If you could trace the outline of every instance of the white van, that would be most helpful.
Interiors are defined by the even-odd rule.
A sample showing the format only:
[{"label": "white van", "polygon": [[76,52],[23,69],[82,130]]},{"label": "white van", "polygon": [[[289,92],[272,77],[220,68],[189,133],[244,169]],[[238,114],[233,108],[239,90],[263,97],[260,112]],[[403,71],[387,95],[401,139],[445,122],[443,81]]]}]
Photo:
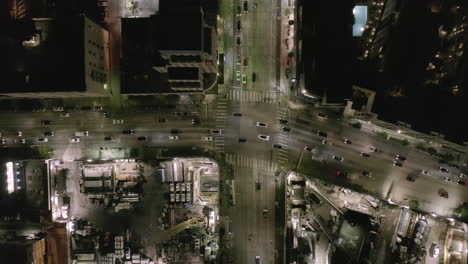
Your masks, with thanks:
[{"label": "white van", "polygon": [[88,136],[89,135],[88,131],[83,131],[81,132],[77,132],[76,131],[75,136],[79,137],[80,136]]}]

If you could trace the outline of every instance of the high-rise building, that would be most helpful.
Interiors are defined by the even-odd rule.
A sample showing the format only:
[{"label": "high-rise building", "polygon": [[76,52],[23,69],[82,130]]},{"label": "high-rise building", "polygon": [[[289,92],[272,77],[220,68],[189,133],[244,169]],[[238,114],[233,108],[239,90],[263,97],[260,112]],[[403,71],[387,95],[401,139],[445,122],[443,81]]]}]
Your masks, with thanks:
[{"label": "high-rise building", "polygon": [[0,67],[0,75],[2,82],[0,89],[0,96],[4,97],[27,98],[51,98],[109,96],[109,33],[84,15],[64,18],[32,18],[34,33],[25,39],[20,39],[13,36],[6,36],[9,40],[2,43],[4,55]]}]

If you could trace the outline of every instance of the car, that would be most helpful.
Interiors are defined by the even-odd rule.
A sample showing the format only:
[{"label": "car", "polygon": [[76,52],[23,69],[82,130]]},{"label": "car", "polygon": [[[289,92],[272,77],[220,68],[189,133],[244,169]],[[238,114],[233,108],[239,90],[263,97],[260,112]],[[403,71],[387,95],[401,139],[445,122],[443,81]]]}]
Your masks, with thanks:
[{"label": "car", "polygon": [[242,83],[245,84],[246,84],[246,76],[244,73],[242,76]]},{"label": "car", "polygon": [[352,144],[352,142],[348,139],[344,139],[343,143],[344,142],[346,144]]},{"label": "car", "polygon": [[69,141],[72,143],[76,143],[80,142],[80,138],[76,137],[78,138],[71,138]]},{"label": "car", "polygon": [[179,129],[171,129],[170,132],[172,134],[180,134],[183,132]]},{"label": "car", "polygon": [[33,109],[32,112],[44,112],[47,110],[44,108],[35,108],[37,109]]},{"label": "car", "polygon": [[398,160],[402,161],[406,161],[406,157],[405,157],[401,155],[396,155],[395,159]]},{"label": "car", "polygon": [[241,6],[237,6],[236,11],[236,15],[239,16],[241,15]]},{"label": "car", "polygon": [[46,131],[45,133],[44,131],[44,136],[54,136],[55,133],[52,131]]},{"label": "car", "polygon": [[264,208],[262,211],[263,217],[266,218],[268,217],[268,209]]},{"label": "car", "polygon": [[278,149],[282,149],[282,146],[279,144],[274,144],[273,147]]},{"label": "car", "polygon": [[101,106],[94,106],[93,109],[95,110],[99,110],[97,111],[103,110],[103,107]]},{"label": "car", "polygon": [[317,117],[324,119],[327,118],[327,115],[323,113],[319,112],[317,113]]},{"label": "car", "polygon": [[447,192],[439,191],[438,193],[440,197],[446,198],[447,200],[448,197],[448,193]]},{"label": "car", "polygon": [[195,117],[193,118],[192,119],[192,124],[195,125],[199,125],[201,121],[200,122],[200,118],[196,117]]},{"label": "car", "polygon": [[136,132],[133,130],[124,130],[123,129],[122,134],[133,134]]},{"label": "car", "polygon": [[261,190],[261,185],[262,181],[260,180],[256,180],[255,187],[256,185],[256,190]]},{"label": "car", "polygon": [[81,110],[86,110],[87,111],[92,110],[92,107],[90,106],[83,106],[82,105]]},{"label": "car", "polygon": [[129,247],[128,246],[125,250],[125,258],[128,260],[132,259],[131,258],[131,251]]},{"label": "car", "polygon": [[260,262],[261,257],[259,256],[255,256],[255,260],[256,264],[259,264]]},{"label": "car", "polygon": [[348,173],[344,172],[341,170],[337,170],[336,175],[338,176],[347,177],[348,175]]},{"label": "car", "polygon": [[21,131],[17,131],[19,132],[16,132],[16,136],[21,137],[22,136],[22,132]]},{"label": "car", "polygon": [[393,163],[393,167],[394,166],[402,167],[402,163],[400,162],[394,161]]},{"label": "car", "polygon": [[241,65],[241,57],[239,54],[237,57],[236,63],[237,65]]},{"label": "car", "polygon": [[411,182],[415,182],[415,178],[410,176],[408,176],[407,175],[406,180]]},{"label": "car", "polygon": [[426,175],[430,175],[428,171],[426,170],[421,170],[421,174]]},{"label": "car", "polygon": [[431,246],[429,250],[429,254],[430,252],[431,256],[435,258],[439,256],[439,251],[440,251],[439,247],[436,242],[433,242],[431,245]]},{"label": "car", "polygon": [[268,127],[267,123],[260,122],[256,122],[256,126],[261,127]]},{"label": "car", "polygon": [[136,139],[139,141],[147,141],[148,137],[147,139],[147,136],[141,136]]},{"label": "car", "polygon": [[444,179],[445,182],[452,182],[452,180],[450,178],[446,177]]},{"label": "car", "polygon": [[317,131],[316,134],[317,135],[323,137],[327,137],[328,136],[327,133],[321,131]]},{"label": "car", "polygon": [[236,26],[238,32],[242,31],[241,30],[241,22],[242,21],[238,20]]},{"label": "car", "polygon": [[1,144],[6,144],[7,142],[7,140],[3,138],[1,140]]},{"label": "car", "polygon": [[308,151],[311,152],[315,149],[314,148],[306,146],[304,147],[304,151]]},{"label": "car", "polygon": [[24,144],[26,143],[26,139],[22,138],[18,139],[15,139],[15,143],[19,143]]},{"label": "car", "polygon": [[202,141],[211,141],[214,139],[210,136],[202,136],[201,140],[202,138]]},{"label": "car", "polygon": [[66,205],[62,205],[61,208],[61,215],[63,219],[68,219],[69,217],[69,206],[68,204]]},{"label": "car", "polygon": [[252,74],[252,82],[256,82],[256,74],[254,71]]},{"label": "car", "polygon": [[467,177],[464,173],[460,173],[459,177],[463,179],[467,179]]},{"label": "car", "polygon": [[100,7],[107,7],[108,5],[106,1],[100,1],[96,4]]},{"label": "car", "polygon": [[368,171],[363,170],[362,172],[361,170],[361,175],[369,177],[371,177],[372,173]]},{"label": "car", "polygon": [[125,122],[122,120],[113,120],[113,124],[122,124]]},{"label": "car", "polygon": [[291,129],[287,127],[283,127],[280,129],[284,132],[291,132]]},{"label": "car", "polygon": [[71,115],[68,113],[60,113],[60,117],[63,118],[67,118]]},{"label": "car", "polygon": [[370,150],[373,152],[378,152],[378,149],[372,146],[371,145]]},{"label": "car", "polygon": [[289,20],[288,23],[290,25],[294,25],[294,20]]},{"label": "car", "polygon": [[62,107],[53,107],[53,111],[56,112],[60,112],[64,111],[64,108]]},{"label": "car", "polygon": [[49,120],[42,120],[41,123],[41,125],[50,125],[51,123],[51,121]]},{"label": "car", "polygon": [[236,41],[237,46],[240,46],[241,44],[241,39],[242,38],[238,37],[237,36]]},{"label": "car", "polygon": [[440,172],[449,173],[449,170],[443,167],[439,167],[439,170]]},{"label": "car", "polygon": [[265,135],[258,135],[258,138],[265,141],[269,141],[269,136]]},{"label": "car", "polygon": [[105,139],[103,140],[108,141],[113,141],[114,137],[110,136],[107,136],[103,138]]},{"label": "car", "polygon": [[284,125],[288,125],[289,121],[288,123],[288,120],[283,119],[279,119],[280,124]]},{"label": "car", "polygon": [[48,142],[48,138],[38,138],[38,141],[41,142]]},{"label": "car", "polygon": [[462,180],[457,180],[457,184],[462,185],[466,185],[466,182]]},{"label": "car", "polygon": [[243,66],[246,67],[248,66],[248,60],[246,56],[243,61]]},{"label": "car", "polygon": [[239,138],[238,141],[240,143],[247,143],[247,139],[245,138]]},{"label": "car", "polygon": [[337,156],[333,155],[332,158],[335,160],[342,162],[344,161],[344,158],[342,157]]},{"label": "car", "polygon": [[323,144],[327,144],[327,140],[322,140],[321,143]]},{"label": "car", "polygon": [[219,129],[213,129],[209,131],[211,132],[209,133],[214,134],[223,134],[223,130]]},{"label": "car", "polygon": [[361,151],[360,156],[365,157],[370,157],[370,155],[368,153],[362,152]]},{"label": "car", "polygon": [[167,119],[165,118],[159,118],[158,121],[158,123],[166,123],[167,121]]},{"label": "car", "polygon": [[237,117],[241,117],[242,115],[242,113],[234,112],[233,111],[233,116]]},{"label": "car", "polygon": [[103,115],[104,118],[111,118],[112,116],[110,113],[104,112]]},{"label": "car", "polygon": [[236,71],[236,81],[240,82],[241,80],[241,72],[240,71]]},{"label": "car", "polygon": [[169,136],[169,139],[172,140],[177,140],[180,138],[177,136]]},{"label": "car", "polygon": [[244,1],[243,3],[243,7],[244,13],[248,12],[248,1]]}]

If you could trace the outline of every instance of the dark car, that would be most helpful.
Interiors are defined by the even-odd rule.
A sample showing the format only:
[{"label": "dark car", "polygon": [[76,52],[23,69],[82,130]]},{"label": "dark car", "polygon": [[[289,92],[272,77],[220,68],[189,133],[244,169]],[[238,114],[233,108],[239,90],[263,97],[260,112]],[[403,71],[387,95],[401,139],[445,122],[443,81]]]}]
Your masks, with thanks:
[{"label": "dark car", "polygon": [[443,167],[439,167],[439,170],[440,172],[449,173],[449,170]]},{"label": "dark car", "polygon": [[103,115],[104,118],[110,118],[112,115],[110,113],[104,112]]},{"label": "dark car", "polygon": [[148,138],[145,136],[141,136],[136,139],[139,141],[147,141]]},{"label": "dark car", "polygon": [[236,43],[239,47],[241,45],[241,41],[240,37],[237,37],[236,39]]},{"label": "dark car", "polygon": [[113,139],[113,137],[111,136],[108,136],[104,137],[104,140],[107,141],[112,141]]},{"label": "dark car", "polygon": [[195,125],[199,125],[200,123],[200,119],[197,117],[193,118],[192,119],[192,124]]},{"label": "dark car", "polygon": [[51,123],[51,121],[49,120],[42,120],[41,123],[41,125],[50,125]]},{"label": "dark car", "polygon": [[328,116],[326,114],[319,112],[318,111],[317,116],[321,118],[325,118]]},{"label": "dark car", "polygon": [[365,157],[370,157],[370,155],[368,153],[362,152],[361,151],[360,156]]},{"label": "dark car", "polygon": [[282,146],[278,144],[274,144],[273,147],[275,148],[282,149]]},{"label": "dark car", "polygon": [[159,118],[158,121],[160,123],[166,123],[167,121],[167,119],[165,118]]},{"label": "dark car", "polygon": [[240,143],[247,143],[247,140],[244,138],[239,138],[238,141]]},{"label": "dark car", "polygon": [[173,129],[169,131],[171,132],[169,133],[174,134],[180,134],[183,132],[179,129]]},{"label": "dark car", "polygon": [[256,80],[256,74],[254,71],[252,74],[252,81],[255,82]]},{"label": "dark car", "polygon": [[125,134],[133,134],[136,132],[133,130],[123,130],[122,133]]},{"label": "dark car", "polygon": [[327,133],[321,131],[317,131],[316,134],[317,135],[323,137],[327,137],[328,136]]},{"label": "dark car", "polygon": [[410,176],[408,176],[407,175],[406,180],[411,182],[415,182],[415,178]]},{"label": "dark car", "polygon": [[281,130],[285,132],[291,132],[291,129],[287,127],[282,127]]},{"label": "dark car", "polygon": [[84,106],[80,108],[82,109],[80,110],[91,110],[94,108],[90,106]]},{"label": "dark car", "polygon": [[242,115],[242,113],[235,112],[234,111],[233,116],[237,117],[241,117]]},{"label": "dark car", "polygon": [[393,167],[394,166],[402,167],[402,163],[400,162],[394,161],[393,163]]},{"label": "dark car", "polygon": [[288,125],[289,121],[288,123],[288,120],[283,119],[279,119],[280,124],[287,125]]},{"label": "dark car", "polygon": [[341,171],[343,170],[338,170],[336,173],[337,176],[346,177],[348,176],[348,173]]},{"label": "dark car", "polygon": [[54,136],[54,132],[52,131],[48,131],[43,133],[45,134],[43,135],[48,136]]},{"label": "dark car", "polygon": [[237,22],[237,31],[239,31],[240,33],[241,29],[241,22],[239,19]]},{"label": "dark car", "polygon": [[261,190],[261,185],[262,181],[258,180],[256,180],[256,185],[255,183],[256,187],[256,190]]},{"label": "dark car", "polygon": [[446,198],[447,200],[448,196],[448,193],[446,192],[439,191],[439,193],[438,193],[440,197]]},{"label": "dark car", "polygon": [[372,173],[364,170],[365,171],[361,171],[361,174],[364,176],[371,177]]},{"label": "dark car", "polygon": [[457,184],[462,185],[466,185],[466,182],[462,180],[457,180]]},{"label": "dark car", "polygon": [[243,6],[244,12],[248,12],[248,1],[244,1],[243,4]]},{"label": "dark car", "polygon": [[406,157],[405,157],[401,155],[396,155],[395,159],[402,161],[406,161]]},{"label": "dark car", "polygon": [[263,217],[266,218],[268,217],[268,208],[267,210],[266,208],[262,210]]},{"label": "dark car", "polygon": [[347,144],[352,144],[352,141],[348,140],[350,139],[345,139],[343,142]]},{"label": "dark car", "polygon": [[239,17],[241,14],[241,7],[239,6],[238,5],[236,9],[236,13]]}]

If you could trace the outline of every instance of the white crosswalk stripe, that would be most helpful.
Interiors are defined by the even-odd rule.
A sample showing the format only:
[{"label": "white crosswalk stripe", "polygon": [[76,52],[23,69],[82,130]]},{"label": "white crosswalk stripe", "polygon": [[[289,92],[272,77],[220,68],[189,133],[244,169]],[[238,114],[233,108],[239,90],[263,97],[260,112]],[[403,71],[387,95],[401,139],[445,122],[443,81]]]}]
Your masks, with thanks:
[{"label": "white crosswalk stripe", "polygon": [[278,166],[276,162],[272,162],[268,160],[260,159],[243,155],[234,154],[230,153],[226,153],[226,154],[225,158],[227,163],[233,165],[241,167],[253,168],[254,169],[263,171],[274,172],[276,171]]},{"label": "white crosswalk stripe", "polygon": [[228,92],[227,97],[227,99],[232,101],[253,102],[275,103],[277,102],[277,92],[273,91],[260,91],[250,90],[236,89],[232,89]]},{"label": "white crosswalk stripe", "polygon": [[[226,127],[227,111],[227,103],[228,103],[226,98],[219,98],[217,102],[216,107],[215,128],[219,129],[223,129]],[[215,151],[224,151],[224,136],[218,136],[214,137],[214,147]]]}]

